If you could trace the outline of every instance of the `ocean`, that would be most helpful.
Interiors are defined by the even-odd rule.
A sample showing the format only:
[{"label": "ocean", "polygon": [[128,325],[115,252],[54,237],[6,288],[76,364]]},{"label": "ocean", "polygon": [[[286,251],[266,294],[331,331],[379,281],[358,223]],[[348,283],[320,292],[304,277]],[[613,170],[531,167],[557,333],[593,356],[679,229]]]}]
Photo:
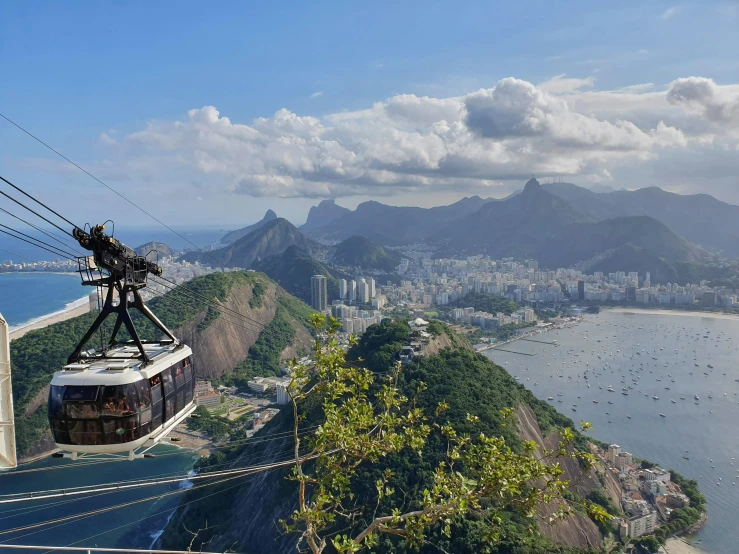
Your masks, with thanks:
[{"label": "ocean", "polygon": [[[578,326],[540,335],[536,340],[549,341],[557,339],[559,346],[519,340],[504,348],[534,355],[529,356],[490,350],[485,353],[543,400],[553,396],[552,405],[576,422],[589,420],[593,425],[591,436],[608,443],[616,443],[635,456],[653,461],[697,481],[707,499],[708,519],[704,528],[689,540],[708,553],[734,553],[739,540],[739,429],[739,370],[735,364],[739,347],[739,318],[728,319],[668,314],[617,313],[605,311],[598,315],[590,315]],[[620,394],[625,387],[628,396]],[[609,384],[616,392],[608,392]]]},{"label": "ocean", "polygon": [[[0,273],[0,312],[12,328],[31,323],[44,316],[70,308],[86,301],[84,300],[93,290],[89,287],[83,287],[78,274],[61,274],[38,272],[30,273]],[[152,240],[162,242],[177,250],[193,247],[185,241],[163,228],[149,229],[135,228],[131,229],[123,228],[115,232],[115,237],[134,248]],[[47,261],[57,259],[54,255],[26,244],[4,235],[0,235],[0,263],[6,260],[17,262],[25,262],[27,258],[34,261]],[[190,230],[176,229],[188,240],[201,247],[216,243],[227,231],[222,229],[202,229]],[[22,257],[12,256],[9,251]]]},{"label": "ocean", "polygon": [[[11,504],[0,504],[0,544],[71,546],[95,546],[107,548],[149,548],[167,523],[181,497],[179,494],[162,498],[156,498],[164,493],[183,490],[192,486],[192,482],[186,482],[146,487],[126,491],[102,493]],[[197,456],[190,451],[166,445],[154,448],[155,458],[130,461],[76,461],[48,458],[19,467],[17,471],[0,473],[0,495],[75,487],[79,486],[167,476],[187,476]],[[38,527],[34,525],[93,510],[99,510],[121,504],[139,501],[151,497],[155,498],[100,514],[53,523]],[[23,552],[19,550],[3,550],[3,552]]]},{"label": "ocean", "polygon": [[87,295],[91,292],[90,287],[82,287],[79,274],[39,273],[0,273],[0,312],[12,328],[31,323],[44,316],[70,308],[81,303],[87,302]]}]

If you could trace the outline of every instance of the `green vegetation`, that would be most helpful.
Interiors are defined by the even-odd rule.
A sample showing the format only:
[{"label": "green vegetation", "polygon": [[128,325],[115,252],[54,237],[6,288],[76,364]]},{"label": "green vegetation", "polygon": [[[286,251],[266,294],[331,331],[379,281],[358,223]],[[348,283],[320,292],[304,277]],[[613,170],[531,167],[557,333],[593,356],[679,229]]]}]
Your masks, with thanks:
[{"label": "green vegetation", "polygon": [[219,441],[227,437],[232,430],[234,426],[228,419],[216,416],[212,414],[203,406],[199,406],[195,411],[193,415],[197,417],[190,418],[187,423],[188,429],[195,431],[201,431],[210,435],[214,441]]},{"label": "green vegetation", "polygon": [[349,277],[342,273],[328,268],[310,255],[306,250],[296,246],[291,246],[279,255],[271,256],[265,259],[258,261],[254,264],[254,269],[264,273],[293,295],[307,303],[311,301],[310,276],[315,275],[324,275],[327,279],[327,291],[329,299],[338,298],[339,292],[338,279]]},{"label": "green vegetation", "polygon": [[366,269],[374,269],[389,272],[393,272],[401,261],[403,257],[397,252],[386,249],[367,238],[359,235],[355,235],[337,244],[334,254],[334,262],[338,265],[344,266],[359,267]]},{"label": "green vegetation", "polygon": [[509,315],[518,309],[518,305],[514,302],[496,294],[484,293],[469,293],[468,295],[455,301],[451,306],[463,308],[466,307],[472,307],[477,311],[482,311],[494,314],[500,312]]},{"label": "green vegetation", "polygon": [[257,281],[252,288],[252,296],[249,301],[249,306],[253,309],[262,307],[262,301],[263,295],[266,290],[265,285],[261,281]]}]

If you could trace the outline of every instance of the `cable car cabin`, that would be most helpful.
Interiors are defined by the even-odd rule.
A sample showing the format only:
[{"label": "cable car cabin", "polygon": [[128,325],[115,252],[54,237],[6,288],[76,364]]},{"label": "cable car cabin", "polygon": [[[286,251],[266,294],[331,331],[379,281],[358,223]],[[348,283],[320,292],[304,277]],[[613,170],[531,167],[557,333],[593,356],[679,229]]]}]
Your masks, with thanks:
[{"label": "cable car cabin", "polygon": [[131,458],[135,449],[154,445],[194,410],[194,391],[195,381],[191,359],[192,351],[188,346],[169,344],[144,344],[150,363],[143,368],[137,345],[125,344],[108,350],[104,358],[97,357],[64,366],[52,379],[49,396],[48,413],[54,441],[59,449],[77,454],[111,454],[128,452]]}]

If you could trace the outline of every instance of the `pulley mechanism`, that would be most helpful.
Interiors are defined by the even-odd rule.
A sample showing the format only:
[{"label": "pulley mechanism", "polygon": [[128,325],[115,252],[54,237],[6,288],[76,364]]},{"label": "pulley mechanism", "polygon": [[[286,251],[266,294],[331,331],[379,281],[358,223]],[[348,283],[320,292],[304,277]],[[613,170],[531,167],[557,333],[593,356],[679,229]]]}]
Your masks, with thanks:
[{"label": "pulley mechanism", "polygon": [[[180,344],[174,336],[143,302],[139,291],[146,286],[148,275],[162,276],[162,269],[158,264],[137,253],[132,249],[104,232],[104,224],[91,227],[88,231],[77,227],[73,228],[73,236],[84,249],[92,251],[93,255],[78,258],[78,270],[82,278],[82,285],[97,286],[101,296],[105,289],[105,300],[97,318],[68,359],[68,363],[75,363],[91,357],[104,357],[106,350],[117,345],[116,338],[123,324],[140,352],[139,358],[147,365],[150,361],[143,345],[147,343],[170,344]],[[167,339],[160,341],[142,341],[139,336],[129,313],[129,307],[135,307],[160,330],[166,335]],[[83,347],[100,327],[108,316],[114,312],[117,316],[109,342],[103,346],[100,352],[93,353],[83,352]]]}]

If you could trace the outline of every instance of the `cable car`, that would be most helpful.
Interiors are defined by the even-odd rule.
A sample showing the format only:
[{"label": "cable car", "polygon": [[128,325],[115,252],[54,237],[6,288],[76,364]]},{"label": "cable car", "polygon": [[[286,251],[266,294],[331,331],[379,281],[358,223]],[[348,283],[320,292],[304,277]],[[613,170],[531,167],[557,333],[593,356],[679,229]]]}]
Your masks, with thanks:
[{"label": "cable car", "polygon": [[[130,459],[140,458],[195,410],[194,397],[195,380],[191,349],[179,341],[145,305],[139,291],[145,287],[148,274],[161,275],[160,267],[104,233],[104,226],[94,226],[88,231],[76,228],[73,234],[81,246],[93,251],[94,255],[77,259],[83,285],[98,287],[99,298],[105,297],[98,316],[62,369],[54,374],[50,387],[48,406],[49,423],[55,444],[61,451],[57,456],[71,457],[126,456]],[[141,340],[128,308],[137,308],[165,337],[159,340]],[[85,346],[112,313],[117,316],[109,341],[98,349],[84,350]],[[123,325],[131,338],[122,342],[116,340]]]},{"label": "cable car", "polygon": [[151,362],[143,367],[136,346],[121,346],[108,350],[104,356],[66,365],[54,375],[50,387],[48,413],[54,441],[59,449],[76,454],[105,454],[128,453],[132,458],[137,449],[154,445],[192,412],[195,386],[190,348],[185,346],[146,344],[145,350]]}]

